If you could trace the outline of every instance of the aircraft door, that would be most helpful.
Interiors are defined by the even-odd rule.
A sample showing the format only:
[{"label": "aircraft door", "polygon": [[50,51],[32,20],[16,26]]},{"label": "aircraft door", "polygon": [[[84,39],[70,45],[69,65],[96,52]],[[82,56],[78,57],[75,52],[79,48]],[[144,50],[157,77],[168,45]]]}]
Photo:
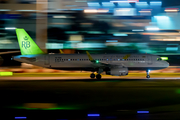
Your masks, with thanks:
[{"label": "aircraft door", "polygon": [[152,63],[152,56],[148,55],[147,54],[148,65],[151,65]]},{"label": "aircraft door", "polygon": [[50,65],[50,56],[48,55],[43,56],[45,57],[45,63],[43,64],[47,65]]}]

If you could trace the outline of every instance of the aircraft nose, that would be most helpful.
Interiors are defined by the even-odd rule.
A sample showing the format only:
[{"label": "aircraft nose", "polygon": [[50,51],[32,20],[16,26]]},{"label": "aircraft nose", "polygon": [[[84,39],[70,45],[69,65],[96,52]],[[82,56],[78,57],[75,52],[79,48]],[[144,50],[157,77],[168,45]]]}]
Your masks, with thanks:
[{"label": "aircraft nose", "polygon": [[166,66],[167,67],[169,67],[169,63],[166,61],[165,60]]}]

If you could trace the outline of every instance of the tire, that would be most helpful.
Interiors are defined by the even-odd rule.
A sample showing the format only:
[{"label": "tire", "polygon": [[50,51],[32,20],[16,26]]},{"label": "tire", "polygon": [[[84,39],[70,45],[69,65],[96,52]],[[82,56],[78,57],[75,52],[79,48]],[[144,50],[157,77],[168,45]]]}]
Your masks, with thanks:
[{"label": "tire", "polygon": [[90,76],[90,78],[94,79],[95,78],[95,74],[92,73]]},{"label": "tire", "polygon": [[100,80],[101,79],[101,75],[99,73],[97,76],[96,74],[96,79]]},{"label": "tire", "polygon": [[150,75],[147,75],[146,78],[150,78]]}]

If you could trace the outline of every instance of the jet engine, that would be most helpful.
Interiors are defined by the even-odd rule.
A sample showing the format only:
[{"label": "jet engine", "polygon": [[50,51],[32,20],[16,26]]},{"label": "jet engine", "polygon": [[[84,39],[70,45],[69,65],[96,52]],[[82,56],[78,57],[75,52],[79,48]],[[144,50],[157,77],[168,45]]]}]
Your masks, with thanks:
[{"label": "jet engine", "polygon": [[124,76],[128,75],[128,68],[123,66],[115,66],[106,71],[107,76],[108,75],[119,76]]}]

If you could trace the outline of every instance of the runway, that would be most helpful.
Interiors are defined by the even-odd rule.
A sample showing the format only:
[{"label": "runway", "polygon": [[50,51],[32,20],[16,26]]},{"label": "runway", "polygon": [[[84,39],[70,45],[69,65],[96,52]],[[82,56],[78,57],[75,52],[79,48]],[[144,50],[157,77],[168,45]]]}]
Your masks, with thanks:
[{"label": "runway", "polygon": [[152,77],[147,79],[145,76],[139,77],[119,77],[115,76],[109,77],[102,77],[102,79],[100,80],[95,79],[97,78],[93,79],[92,79],[88,77],[76,77],[78,76],[70,77],[10,77],[6,76],[8,77],[0,77],[0,81],[8,80],[19,81],[29,81],[33,80],[31,81],[38,80],[42,81],[47,80],[47,81],[49,80],[70,81],[100,81],[115,80],[180,80],[180,77]]},{"label": "runway", "polygon": [[[44,80],[35,80],[38,78],[27,80],[28,77],[22,77],[22,80],[17,80],[21,77],[17,77],[15,81],[12,79],[16,77],[6,77],[10,80],[0,80],[0,92],[1,96],[0,101],[0,109],[3,111],[0,118],[11,120],[10,116],[26,116],[33,120],[37,120],[41,119],[46,120],[51,120],[66,119],[71,120],[75,118],[87,119],[87,114],[92,113],[100,114],[99,120],[103,120],[107,117],[111,116],[116,117],[113,119],[125,119],[130,118],[127,120],[139,119],[137,112],[138,110],[151,112],[147,116],[143,116],[146,117],[139,120],[159,117],[159,119],[168,119],[168,116],[175,115],[173,116],[179,117],[180,107],[180,82],[175,80],[164,80],[138,79],[132,79],[106,78],[100,81],[94,80],[89,79],[88,76],[83,79],[84,77],[76,79],[66,79],[55,77],[58,80],[54,80],[49,77]],[[173,119],[170,116],[169,119]]]}]

